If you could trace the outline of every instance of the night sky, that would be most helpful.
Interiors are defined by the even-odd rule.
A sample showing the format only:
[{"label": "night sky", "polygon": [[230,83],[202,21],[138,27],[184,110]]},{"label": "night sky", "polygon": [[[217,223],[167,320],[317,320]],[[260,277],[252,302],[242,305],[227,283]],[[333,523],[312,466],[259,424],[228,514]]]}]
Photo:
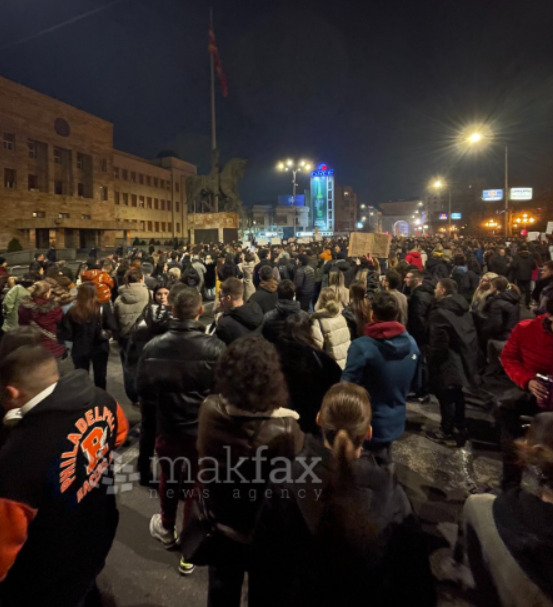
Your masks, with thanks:
[{"label": "night sky", "polygon": [[[291,155],[333,165],[338,183],[352,186],[364,202],[374,204],[385,200],[420,196],[431,177],[444,173],[450,180],[483,177],[490,188],[503,186],[502,141],[510,142],[511,186],[528,186],[553,192],[553,6],[552,0],[369,0],[365,2],[214,0],[216,41],[229,83],[229,97],[223,100],[217,88],[218,138],[223,161],[235,155],[247,158],[250,166],[240,189],[245,204],[270,200],[292,188],[287,177],[274,171],[276,161]],[[115,123],[115,147],[148,158],[170,148],[203,171],[208,170],[210,154],[209,63],[207,49],[208,3],[179,0],[1,0],[0,5],[0,74]],[[456,143],[457,133],[472,122],[484,121],[492,125],[495,140],[479,153],[463,154]],[[300,188],[309,184],[303,177]]]}]

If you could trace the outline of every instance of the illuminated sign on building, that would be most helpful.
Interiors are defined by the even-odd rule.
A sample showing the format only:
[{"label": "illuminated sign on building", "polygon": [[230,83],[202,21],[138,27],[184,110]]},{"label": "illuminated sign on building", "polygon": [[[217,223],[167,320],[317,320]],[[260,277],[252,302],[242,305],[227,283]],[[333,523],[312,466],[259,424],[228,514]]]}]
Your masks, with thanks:
[{"label": "illuminated sign on building", "polygon": [[460,220],[462,218],[462,214],[460,213],[452,213],[451,215],[451,219],[454,220]]},{"label": "illuminated sign on building", "polygon": [[281,206],[301,206],[301,207],[305,206],[305,197],[303,194],[299,195],[299,194],[295,196],[295,198],[291,195],[278,195],[278,205]]},{"label": "illuminated sign on building", "polygon": [[334,231],[334,171],[325,164],[321,164],[312,172],[311,183],[311,201],[314,227],[317,227],[321,231]]},{"label": "illuminated sign on building", "polygon": [[498,201],[503,199],[503,189],[494,189],[492,190],[483,190],[482,197],[483,201]]},{"label": "illuminated sign on building", "polygon": [[525,187],[523,188],[510,188],[510,200],[532,200],[533,190],[532,188]]},{"label": "illuminated sign on building", "polygon": [[438,220],[446,220],[448,219],[448,215],[445,213],[441,213],[438,218],[440,219]]}]

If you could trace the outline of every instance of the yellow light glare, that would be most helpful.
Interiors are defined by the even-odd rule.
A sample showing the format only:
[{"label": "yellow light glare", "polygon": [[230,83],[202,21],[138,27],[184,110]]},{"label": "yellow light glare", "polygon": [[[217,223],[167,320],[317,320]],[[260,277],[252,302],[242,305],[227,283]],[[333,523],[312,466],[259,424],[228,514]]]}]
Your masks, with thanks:
[{"label": "yellow light glare", "polygon": [[283,162],[279,162],[277,165],[277,169],[280,170],[284,170],[285,168],[285,166]]},{"label": "yellow light glare", "polygon": [[473,132],[468,138],[468,142],[473,144],[478,143],[483,139],[483,138],[482,134],[478,132]]},{"label": "yellow light glare", "polygon": [[290,159],[288,159],[286,163],[288,167],[291,167],[293,165],[293,161]]},{"label": "yellow light glare", "polygon": [[433,183],[433,187],[435,188],[439,188],[443,187],[443,182],[441,180],[437,180]]}]

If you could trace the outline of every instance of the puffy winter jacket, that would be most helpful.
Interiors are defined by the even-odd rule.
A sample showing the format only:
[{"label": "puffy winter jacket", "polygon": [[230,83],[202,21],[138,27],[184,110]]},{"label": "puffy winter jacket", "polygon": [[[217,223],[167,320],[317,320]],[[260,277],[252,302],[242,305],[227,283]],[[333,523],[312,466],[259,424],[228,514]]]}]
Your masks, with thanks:
[{"label": "puffy winter jacket", "polygon": [[501,362],[509,378],[521,388],[526,389],[529,381],[534,378],[537,373],[546,375],[553,374],[553,334],[547,313],[532,320],[524,320],[518,323],[513,330],[501,354]]},{"label": "puffy winter jacket", "polygon": [[510,268],[510,273],[513,280],[530,281],[532,278],[532,273],[537,264],[532,254],[527,251],[520,251],[514,258]]},{"label": "puffy winter jacket", "polygon": [[299,301],[304,298],[308,299],[312,298],[315,286],[315,276],[313,268],[309,266],[300,266],[296,272],[294,279],[294,283],[296,290],[296,295]]},{"label": "puffy winter jacket", "polygon": [[25,299],[30,297],[30,291],[21,284],[17,284],[7,292],[2,303],[3,308],[4,322],[1,329],[5,332],[17,328],[19,324],[18,319],[18,310],[21,302]]},{"label": "puffy winter jacket", "polygon": [[408,300],[408,316],[407,329],[409,333],[415,340],[420,347],[428,342],[428,316],[434,297],[434,292],[431,286],[424,282],[413,290]]},{"label": "puffy winter jacket", "polygon": [[503,341],[507,340],[513,328],[520,321],[520,296],[513,290],[508,290],[496,294],[487,299],[483,309],[483,313],[485,320],[482,325],[482,333],[485,341],[492,339]]},{"label": "puffy winter jacket", "polygon": [[237,339],[259,329],[263,321],[263,312],[257,303],[250,301],[241,306],[225,311],[218,322],[215,333],[218,338],[228,345]]},{"label": "puffy winter jacket", "polygon": [[214,384],[214,369],[219,357],[225,349],[225,345],[217,337],[207,335],[202,324],[193,320],[174,320],[169,323],[167,332],[154,338],[145,346],[138,365],[137,384],[140,400],[154,404],[157,408],[157,420],[160,433],[176,437],[197,435],[198,414],[201,403],[212,391]]},{"label": "puffy winter jacket", "polygon": [[60,306],[51,299],[34,299],[30,297],[21,302],[18,312],[19,325],[32,325],[39,330],[42,345],[52,353],[57,358],[61,357],[65,351],[65,347],[57,340],[58,327],[63,317],[63,312]]},{"label": "puffy winter jacket", "polygon": [[432,257],[427,260],[426,266],[426,270],[431,277],[435,280],[439,280],[442,278],[447,278],[449,275],[449,269],[447,264],[443,258],[439,257]]},{"label": "puffy winter jacket", "polygon": [[307,312],[301,311],[299,301],[278,299],[274,309],[266,313],[263,320],[262,333],[263,337],[275,344],[281,336],[285,321],[290,316],[296,314],[302,314],[307,316]]},{"label": "puffy winter jacket", "polygon": [[351,341],[350,333],[347,322],[339,310],[335,315],[331,315],[325,308],[312,315],[312,330],[314,339],[317,346],[325,351],[337,362],[341,369],[345,369],[347,354]]},{"label": "puffy winter jacket", "polygon": [[421,272],[423,269],[423,267],[421,255],[419,251],[410,251],[405,257],[405,261],[411,265],[415,265]]},{"label": "puffy winter jacket", "polygon": [[276,293],[278,285],[274,279],[267,281],[262,281],[257,291],[251,295],[249,301],[258,304],[264,314],[274,309],[277,302],[277,293]]},{"label": "puffy winter jacket", "polygon": [[119,329],[119,336],[124,338],[128,337],[134,324],[150,300],[149,291],[144,283],[133,283],[119,288],[119,294],[114,304],[114,311]]}]

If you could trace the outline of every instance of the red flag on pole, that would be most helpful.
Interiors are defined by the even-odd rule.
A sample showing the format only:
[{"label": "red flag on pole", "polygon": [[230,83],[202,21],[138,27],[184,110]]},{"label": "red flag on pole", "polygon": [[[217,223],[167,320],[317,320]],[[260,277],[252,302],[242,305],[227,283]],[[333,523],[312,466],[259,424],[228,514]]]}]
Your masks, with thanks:
[{"label": "red flag on pole", "polygon": [[210,27],[209,32],[209,36],[208,49],[213,58],[215,70],[217,74],[220,84],[223,96],[224,97],[228,97],[228,82],[223,70],[222,64],[219,56],[218,49],[216,42],[214,31],[212,27]]}]

